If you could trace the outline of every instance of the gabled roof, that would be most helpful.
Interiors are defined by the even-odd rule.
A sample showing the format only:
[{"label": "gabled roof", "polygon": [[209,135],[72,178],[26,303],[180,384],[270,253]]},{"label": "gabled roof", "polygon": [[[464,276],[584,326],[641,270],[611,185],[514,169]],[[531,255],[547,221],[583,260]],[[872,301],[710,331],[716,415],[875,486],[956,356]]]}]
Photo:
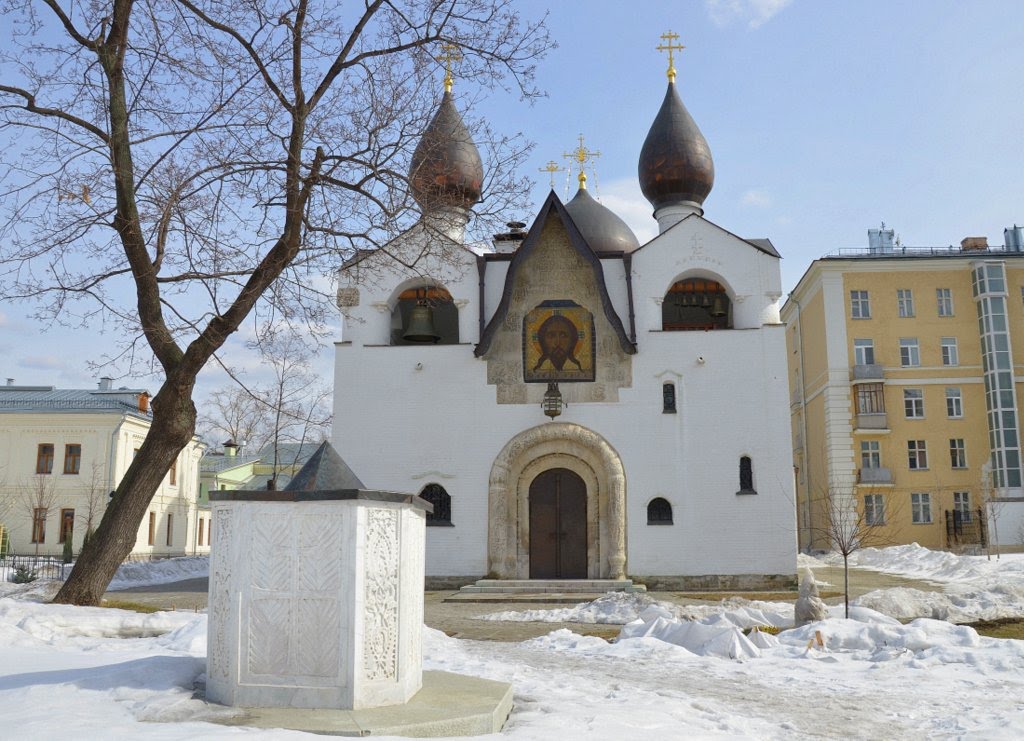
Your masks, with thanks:
[{"label": "gabled roof", "polygon": [[51,386],[0,386],[0,413],[26,412],[33,413],[93,413],[112,412],[120,414],[133,413],[140,418],[151,419],[150,413],[139,411],[139,397],[147,391],[140,389],[123,388],[114,390],[86,389],[57,389]]},{"label": "gabled roof", "polygon": [[257,463],[262,459],[259,455],[234,455],[234,456],[211,453],[203,457],[200,463],[200,470],[205,473],[219,473],[236,468]]},{"label": "gabled roof", "polygon": [[609,297],[599,258],[588,245],[556,194],[552,190],[540,209],[523,242],[514,255],[507,271],[502,297],[498,307],[488,323],[474,352],[475,356],[482,357],[488,350],[494,336],[503,323],[511,302],[513,286],[519,271],[539,244],[544,226],[549,218],[558,218],[568,233],[570,245],[590,266],[597,284],[604,315],[615,331],[623,351],[629,354],[636,354],[636,347],[629,339]]},{"label": "gabled roof", "polygon": [[665,235],[678,228],[685,222],[691,219],[699,220],[732,237],[751,246],[755,249],[771,256],[781,259],[780,255],[770,240],[766,238],[743,238],[713,222],[699,214],[695,213],[691,213],[669,228],[669,229],[653,238],[640,247],[637,251],[642,250],[651,244],[659,240]]}]

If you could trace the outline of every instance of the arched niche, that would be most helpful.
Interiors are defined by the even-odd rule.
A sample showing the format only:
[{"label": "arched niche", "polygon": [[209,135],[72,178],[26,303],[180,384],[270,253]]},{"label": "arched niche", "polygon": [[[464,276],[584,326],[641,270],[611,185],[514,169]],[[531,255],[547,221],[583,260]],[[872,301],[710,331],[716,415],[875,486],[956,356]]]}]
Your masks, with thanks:
[{"label": "arched niche", "polygon": [[[458,309],[449,292],[443,285],[428,279],[419,279],[403,283],[392,295],[388,302],[390,309],[390,324],[389,345],[459,344],[459,316]],[[404,338],[412,317],[413,310],[420,304],[429,307],[433,327],[439,338],[436,342],[411,341]]]},{"label": "arched niche", "polygon": [[689,274],[675,278],[665,294],[661,305],[663,331],[686,331],[732,329],[732,301],[727,284],[719,277],[712,274]]}]

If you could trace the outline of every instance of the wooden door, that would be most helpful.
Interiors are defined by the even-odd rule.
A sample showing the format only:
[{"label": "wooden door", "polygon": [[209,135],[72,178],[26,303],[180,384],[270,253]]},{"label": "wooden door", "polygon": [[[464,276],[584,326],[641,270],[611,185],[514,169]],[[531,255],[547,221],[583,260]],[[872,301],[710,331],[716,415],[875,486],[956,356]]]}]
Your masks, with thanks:
[{"label": "wooden door", "polygon": [[530,579],[587,579],[587,538],[586,485],[579,476],[568,469],[556,468],[543,472],[531,483],[529,491],[530,543]]}]

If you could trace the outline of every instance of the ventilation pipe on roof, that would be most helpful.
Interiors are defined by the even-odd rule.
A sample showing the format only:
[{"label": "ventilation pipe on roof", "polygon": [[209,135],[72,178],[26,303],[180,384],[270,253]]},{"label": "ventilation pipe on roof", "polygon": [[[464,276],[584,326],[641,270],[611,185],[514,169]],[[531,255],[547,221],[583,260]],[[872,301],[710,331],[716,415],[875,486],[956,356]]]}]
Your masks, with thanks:
[{"label": "ventilation pipe on roof", "polygon": [[869,252],[872,254],[885,254],[893,252],[894,240],[894,229],[885,227],[884,221],[879,229],[868,229],[869,243]]},{"label": "ventilation pipe on roof", "polygon": [[16,379],[8,377],[6,380],[6,385],[9,386],[14,386],[15,380]]},{"label": "ventilation pipe on roof", "polygon": [[1015,224],[1013,227],[1004,229],[1004,245],[1006,250],[1012,252],[1019,252],[1024,251],[1024,228]]},{"label": "ventilation pipe on roof", "polygon": [[105,376],[100,379],[98,383],[98,389],[103,391],[107,391],[111,390],[112,384],[113,379]]}]

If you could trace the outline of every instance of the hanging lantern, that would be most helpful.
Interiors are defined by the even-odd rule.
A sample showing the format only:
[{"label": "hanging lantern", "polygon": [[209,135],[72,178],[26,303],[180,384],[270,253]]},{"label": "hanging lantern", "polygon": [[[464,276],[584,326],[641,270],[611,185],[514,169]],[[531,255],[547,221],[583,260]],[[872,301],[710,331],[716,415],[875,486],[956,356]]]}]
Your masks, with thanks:
[{"label": "hanging lantern", "polygon": [[562,396],[558,386],[557,382],[549,382],[547,391],[545,393],[541,405],[545,415],[549,417],[553,420],[561,414],[563,403]]},{"label": "hanging lantern", "polygon": [[426,300],[419,300],[410,313],[408,326],[402,338],[408,342],[423,343],[436,343],[441,339],[434,326],[433,317],[433,311]]}]

